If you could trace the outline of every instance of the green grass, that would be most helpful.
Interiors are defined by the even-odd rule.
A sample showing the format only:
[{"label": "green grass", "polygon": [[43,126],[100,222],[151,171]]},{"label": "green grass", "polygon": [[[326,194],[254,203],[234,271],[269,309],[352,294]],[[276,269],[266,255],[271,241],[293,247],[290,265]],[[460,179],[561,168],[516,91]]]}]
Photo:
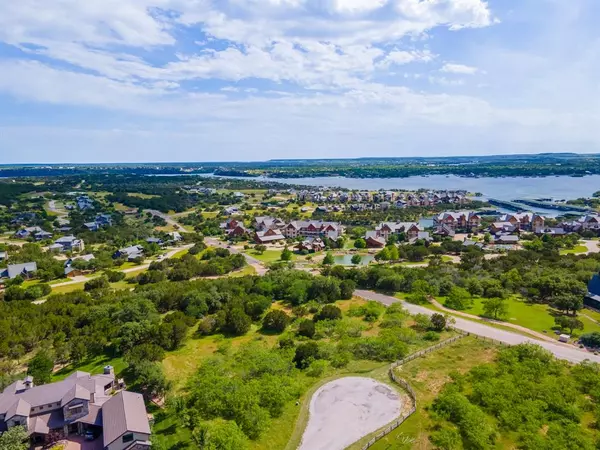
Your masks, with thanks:
[{"label": "green grass", "polygon": [[[263,254],[259,254],[254,251],[249,251],[248,254],[262,262],[266,263],[270,263],[280,261],[281,250],[266,250]],[[297,255],[293,254],[292,259],[293,260],[297,259]]]},{"label": "green grass", "polygon": [[54,294],[61,294],[73,292],[79,290],[83,290],[85,283],[86,282],[78,282],[80,283],[75,283],[66,285],[53,287],[51,295]]},{"label": "green grass", "polygon": [[[398,368],[396,373],[410,384],[417,397],[417,411],[411,416],[399,427],[373,445],[370,449],[377,450],[406,450],[410,449],[429,450],[434,448],[428,440],[428,436],[433,423],[426,409],[432,402],[443,387],[450,379],[450,373],[454,371],[465,373],[475,366],[492,361],[496,354],[498,348],[488,342],[471,337],[466,337],[452,344],[435,351],[422,358],[416,359]],[[512,448],[511,446],[503,447],[496,448]]]},{"label": "green grass", "polygon": [[562,255],[573,254],[579,254],[587,252],[588,248],[584,245],[577,245],[570,249],[566,249],[560,250],[560,254]]},{"label": "green grass", "polygon": [[252,266],[249,265],[245,266],[240,270],[232,272],[227,276],[233,278],[248,276],[257,274],[256,273],[256,269]]},{"label": "green grass", "polygon": [[174,254],[171,258],[178,258],[178,259],[183,257],[184,256],[189,253],[189,249],[182,249]]},{"label": "green grass", "polygon": [[99,374],[103,373],[103,369],[106,365],[110,365],[114,367],[115,373],[117,375],[124,371],[127,366],[122,357],[113,358],[106,355],[101,355],[76,364],[71,364],[54,373],[52,376],[52,381],[60,381],[75,371],[83,371],[92,374]]}]

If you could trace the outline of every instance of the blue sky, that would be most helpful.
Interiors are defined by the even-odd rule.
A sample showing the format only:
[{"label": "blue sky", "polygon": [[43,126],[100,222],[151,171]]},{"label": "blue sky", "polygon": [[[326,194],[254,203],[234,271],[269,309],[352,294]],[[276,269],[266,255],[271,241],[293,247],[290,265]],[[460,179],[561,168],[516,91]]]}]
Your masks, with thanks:
[{"label": "blue sky", "polygon": [[600,152],[600,43],[597,22],[600,17],[600,3],[596,0],[23,0],[0,0],[0,153],[0,163],[37,162],[91,162],[263,160],[273,158],[452,155],[555,152]]}]

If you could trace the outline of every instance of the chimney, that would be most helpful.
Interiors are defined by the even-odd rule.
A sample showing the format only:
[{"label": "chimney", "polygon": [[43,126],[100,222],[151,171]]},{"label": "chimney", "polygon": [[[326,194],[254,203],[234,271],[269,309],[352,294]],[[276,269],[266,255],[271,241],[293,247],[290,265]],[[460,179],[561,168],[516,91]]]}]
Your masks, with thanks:
[{"label": "chimney", "polygon": [[23,383],[25,390],[30,389],[33,387],[34,387],[33,377],[32,376],[28,376],[24,379]]},{"label": "chimney", "polygon": [[114,376],[114,370],[113,366],[109,365],[108,365],[103,368],[105,376],[106,375],[110,375]]}]

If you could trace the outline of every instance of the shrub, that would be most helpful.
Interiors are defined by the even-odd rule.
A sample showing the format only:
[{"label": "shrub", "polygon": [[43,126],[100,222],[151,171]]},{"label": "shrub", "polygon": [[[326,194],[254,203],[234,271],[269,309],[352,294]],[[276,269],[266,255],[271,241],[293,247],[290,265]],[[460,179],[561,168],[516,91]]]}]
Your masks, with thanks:
[{"label": "shrub", "polygon": [[300,322],[298,329],[298,333],[300,336],[304,336],[310,338],[314,337],[315,331],[315,325],[313,321],[306,319]]},{"label": "shrub", "polygon": [[263,322],[263,328],[268,331],[272,331],[280,333],[286,329],[290,322],[290,318],[284,311],[278,310],[272,310],[264,317]]}]

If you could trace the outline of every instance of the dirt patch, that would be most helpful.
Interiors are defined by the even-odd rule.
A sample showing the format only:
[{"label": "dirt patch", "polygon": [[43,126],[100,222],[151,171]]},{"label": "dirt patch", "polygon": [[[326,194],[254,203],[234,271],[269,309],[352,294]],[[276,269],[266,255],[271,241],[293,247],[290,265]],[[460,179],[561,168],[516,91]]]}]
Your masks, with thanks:
[{"label": "dirt patch", "polygon": [[309,421],[302,440],[299,450],[342,450],[363,437],[373,432],[389,423],[399,416],[402,406],[402,401],[398,392],[391,387],[370,378],[356,377],[346,377],[328,383],[317,390],[311,399]]}]

